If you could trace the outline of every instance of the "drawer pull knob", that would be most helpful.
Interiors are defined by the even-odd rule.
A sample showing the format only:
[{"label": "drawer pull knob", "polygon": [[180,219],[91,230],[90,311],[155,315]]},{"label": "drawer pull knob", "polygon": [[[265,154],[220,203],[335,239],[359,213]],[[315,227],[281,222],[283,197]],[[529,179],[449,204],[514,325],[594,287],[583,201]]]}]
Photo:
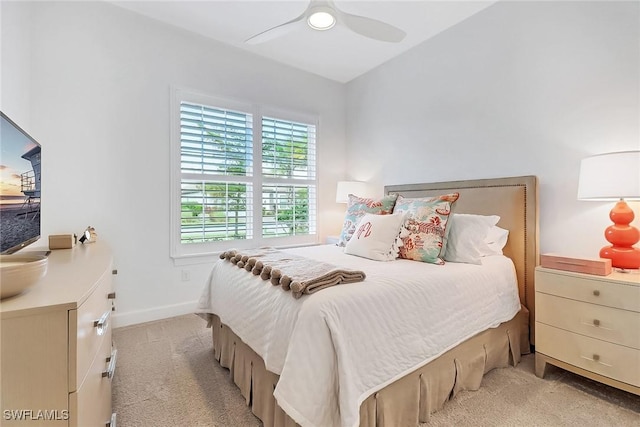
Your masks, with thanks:
[{"label": "drawer pull knob", "polygon": [[112,271],[112,275],[116,275],[118,274],[118,270],[117,269],[113,269]]},{"label": "drawer pull knob", "polygon": [[594,290],[593,293],[594,296],[598,296],[600,295],[600,291],[598,290]]},{"label": "drawer pull knob", "polygon": [[594,319],[593,321],[593,325],[596,326],[600,326],[600,321],[598,319]]},{"label": "drawer pull knob", "polygon": [[600,356],[596,354],[594,354],[592,358],[594,362],[595,361],[598,362],[600,358]]},{"label": "drawer pull knob", "polygon": [[111,354],[109,358],[106,359],[109,363],[107,370],[102,372],[102,377],[106,377],[111,380],[113,376],[115,371],[116,365],[117,353],[117,349],[113,349]]},{"label": "drawer pull knob", "polygon": [[109,421],[110,422],[107,422],[105,426],[108,427],[116,427],[116,413],[112,413],[111,417]]},{"label": "drawer pull knob", "polygon": [[116,292],[112,292],[107,295],[108,300],[109,299],[115,299],[116,297]]},{"label": "drawer pull knob", "polygon": [[96,331],[99,336],[102,336],[107,331],[109,324],[109,319],[111,314],[111,310],[108,310],[102,315],[100,319],[94,321],[94,327],[97,327]]}]

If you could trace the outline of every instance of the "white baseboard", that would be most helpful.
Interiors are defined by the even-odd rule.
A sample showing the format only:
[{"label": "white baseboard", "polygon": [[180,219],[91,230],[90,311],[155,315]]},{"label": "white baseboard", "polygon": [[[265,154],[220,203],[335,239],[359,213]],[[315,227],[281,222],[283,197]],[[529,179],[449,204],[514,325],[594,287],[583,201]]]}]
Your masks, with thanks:
[{"label": "white baseboard", "polygon": [[142,323],[188,314],[195,312],[197,301],[188,302],[172,305],[159,307],[150,309],[119,313],[118,311],[114,312],[112,319],[114,328],[122,327]]}]

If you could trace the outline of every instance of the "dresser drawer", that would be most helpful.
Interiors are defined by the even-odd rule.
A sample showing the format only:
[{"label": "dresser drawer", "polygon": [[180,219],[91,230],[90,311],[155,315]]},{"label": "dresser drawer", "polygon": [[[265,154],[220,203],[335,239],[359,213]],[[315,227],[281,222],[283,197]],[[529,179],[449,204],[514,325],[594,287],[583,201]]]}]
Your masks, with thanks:
[{"label": "dresser drawer", "polygon": [[95,290],[78,309],[69,311],[69,337],[77,337],[77,341],[71,338],[69,360],[69,391],[75,391],[80,387],[87,373],[89,368],[105,338],[111,339],[111,301],[108,296],[112,291],[112,277],[109,269],[101,277]]},{"label": "dresser drawer", "polygon": [[536,320],[542,323],[609,342],[635,348],[640,350],[640,313],[587,303],[536,292]]},{"label": "dresser drawer", "polygon": [[111,416],[111,381],[116,362],[116,353],[112,346],[110,337],[105,337],[96,356],[88,370],[87,375],[80,388],[75,392],[69,394],[69,404],[71,416],[69,422],[69,427],[100,426],[104,426],[108,424]]},{"label": "dresser drawer", "polygon": [[640,386],[640,351],[627,347],[602,341],[536,322],[536,351],[578,367],[637,387]]},{"label": "dresser drawer", "polygon": [[587,278],[583,276],[575,276],[553,273],[546,271],[536,270],[536,291],[567,298],[622,309],[638,312],[640,311],[640,286],[626,285],[609,281]]}]

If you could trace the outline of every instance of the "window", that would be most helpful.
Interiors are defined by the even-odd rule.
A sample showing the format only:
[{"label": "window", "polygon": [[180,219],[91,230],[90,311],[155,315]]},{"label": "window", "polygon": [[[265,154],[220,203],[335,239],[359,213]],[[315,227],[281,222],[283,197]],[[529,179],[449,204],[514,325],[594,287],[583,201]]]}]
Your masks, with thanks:
[{"label": "window", "polygon": [[172,219],[172,255],[177,257],[207,253],[232,247],[236,248],[310,243],[316,241],[316,127],[314,118],[244,104],[177,91],[174,102],[173,156],[172,160],[174,205]]}]

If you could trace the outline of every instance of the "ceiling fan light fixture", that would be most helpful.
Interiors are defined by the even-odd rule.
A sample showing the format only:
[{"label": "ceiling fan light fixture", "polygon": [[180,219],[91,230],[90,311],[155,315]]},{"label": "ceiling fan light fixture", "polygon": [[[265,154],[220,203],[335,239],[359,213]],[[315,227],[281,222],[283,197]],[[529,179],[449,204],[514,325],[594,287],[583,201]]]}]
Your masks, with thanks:
[{"label": "ceiling fan light fixture", "polygon": [[312,29],[322,31],[327,30],[333,27],[336,22],[336,18],[332,10],[328,8],[318,8],[311,10],[307,19],[307,23]]},{"label": "ceiling fan light fixture", "polygon": [[298,16],[288,21],[263,31],[245,40],[247,44],[256,44],[268,41],[288,33],[297,28],[299,24],[304,25],[304,20],[313,30],[324,31],[331,29],[338,23],[357,34],[374,40],[393,43],[401,42],[406,35],[404,31],[390,24],[374,19],[344,12],[337,8],[332,0],[310,0],[308,7]]}]

